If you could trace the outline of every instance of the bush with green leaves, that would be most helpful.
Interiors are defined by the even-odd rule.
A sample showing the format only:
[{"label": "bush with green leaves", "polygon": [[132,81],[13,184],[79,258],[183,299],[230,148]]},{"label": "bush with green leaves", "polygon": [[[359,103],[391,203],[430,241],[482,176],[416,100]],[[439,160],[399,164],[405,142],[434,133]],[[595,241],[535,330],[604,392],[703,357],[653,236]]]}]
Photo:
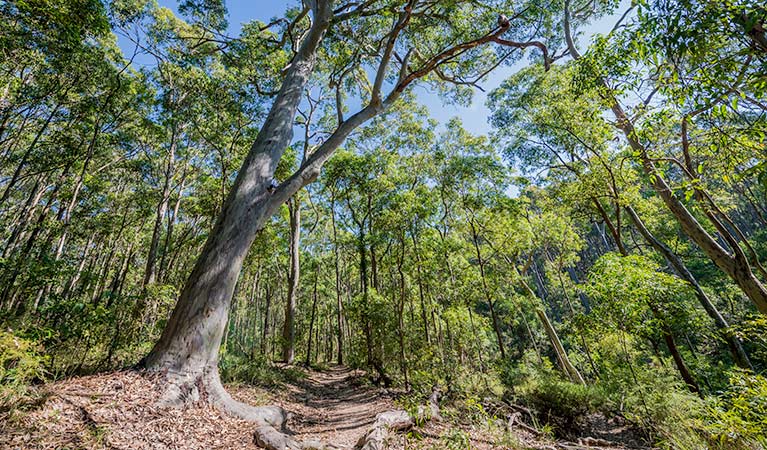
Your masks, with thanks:
[{"label": "bush with green leaves", "polygon": [[712,444],[722,448],[738,449],[767,448],[767,380],[764,376],[740,370],[734,370],[730,376],[730,385],[723,393],[708,405],[705,427],[706,431],[710,433]]},{"label": "bush with green leaves", "polygon": [[220,374],[223,381],[227,383],[243,383],[267,387],[281,386],[287,382],[299,380],[306,377],[305,371],[295,368],[279,368],[274,366],[266,357],[259,355],[252,357],[230,353],[226,353],[221,356],[219,363]]},{"label": "bush with green leaves", "polygon": [[43,368],[46,360],[41,348],[33,342],[6,331],[0,331],[0,415],[8,412],[31,399],[29,387],[32,382],[43,379],[45,373]]},{"label": "bush with green leaves", "polygon": [[573,383],[566,379],[546,361],[542,363],[534,360],[532,355],[528,355],[521,363],[508,365],[502,368],[504,382],[511,388],[510,395],[514,397],[513,401],[523,403],[533,410],[542,422],[552,425],[557,432],[566,433],[572,431],[578,420],[588,414],[602,411],[608,408],[609,401],[600,385],[583,385]]}]

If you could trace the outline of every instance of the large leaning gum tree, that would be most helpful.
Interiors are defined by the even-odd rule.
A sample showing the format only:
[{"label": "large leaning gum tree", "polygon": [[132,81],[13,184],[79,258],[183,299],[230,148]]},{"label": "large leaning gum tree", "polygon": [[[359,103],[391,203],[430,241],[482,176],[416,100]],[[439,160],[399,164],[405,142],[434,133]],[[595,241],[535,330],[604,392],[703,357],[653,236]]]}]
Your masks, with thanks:
[{"label": "large leaning gum tree", "polygon": [[[146,368],[166,373],[167,389],[164,402],[179,404],[196,397],[203,391],[212,403],[230,413],[268,425],[280,426],[285,414],[277,408],[253,408],[233,401],[221,385],[217,368],[220,346],[234,289],[244,260],[256,235],[278,208],[303,187],[317,178],[323,165],[351,133],[370,119],[385,112],[409,87],[418,82],[431,84],[447,95],[460,97],[474,84],[497,66],[518,59],[526,48],[531,48],[548,62],[547,47],[535,37],[548,35],[549,19],[558,7],[542,2],[530,2],[438,0],[376,0],[354,1],[308,0],[282,20],[274,21],[284,35],[282,40],[274,33],[269,37],[291,47],[292,58],[282,72],[281,86],[274,95],[269,112],[239,171],[225,203],[186,283],[160,339],[145,359]],[[333,87],[336,95],[334,123],[293,174],[281,181],[275,179],[275,169],[292,140],[295,115],[309,81]],[[349,116],[347,103],[362,106]]]}]

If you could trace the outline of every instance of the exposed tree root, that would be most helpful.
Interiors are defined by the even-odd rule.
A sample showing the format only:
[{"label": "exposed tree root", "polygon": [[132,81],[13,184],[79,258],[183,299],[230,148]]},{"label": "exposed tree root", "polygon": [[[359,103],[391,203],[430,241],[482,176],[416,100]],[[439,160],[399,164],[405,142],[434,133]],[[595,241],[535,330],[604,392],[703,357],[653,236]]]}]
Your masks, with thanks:
[{"label": "exposed tree root", "polygon": [[276,406],[256,407],[234,400],[225,389],[222,384],[217,370],[206,370],[192,374],[181,374],[168,371],[165,377],[166,384],[163,395],[158,403],[163,406],[172,407],[182,407],[187,404],[196,402],[203,399],[223,412],[256,424],[266,424],[278,429],[283,429],[289,415],[281,408]]},{"label": "exposed tree root", "polygon": [[403,410],[397,410],[393,411],[388,411],[378,414],[372,428],[360,438],[354,449],[365,450],[382,450],[386,448],[386,441],[391,431],[399,432],[409,430],[415,425],[415,421],[410,414]]},{"label": "exposed tree root", "polygon": [[391,432],[401,432],[409,430],[418,422],[429,420],[443,421],[438,404],[440,393],[439,389],[435,387],[429,399],[429,403],[426,407],[422,406],[418,408],[417,418],[412,417],[408,412],[401,410],[386,411],[377,415],[373,427],[360,438],[354,449],[363,450],[384,450],[387,445],[387,438]]},{"label": "exposed tree root", "polygon": [[[256,407],[234,400],[223,386],[217,371],[213,369],[190,374],[166,372],[165,392],[159,403],[165,406],[178,407],[204,399],[223,412],[255,424],[254,441],[258,447],[268,450],[330,450],[338,447],[315,440],[301,441],[286,433],[285,426],[290,416],[283,408],[276,406]],[[419,407],[415,418],[403,410],[386,411],[377,415],[373,426],[358,441],[355,448],[362,450],[382,450],[386,448],[388,435],[393,432],[400,432],[409,430],[418,422],[430,420],[442,421],[438,403],[440,395],[439,390],[435,387],[426,406]]]}]

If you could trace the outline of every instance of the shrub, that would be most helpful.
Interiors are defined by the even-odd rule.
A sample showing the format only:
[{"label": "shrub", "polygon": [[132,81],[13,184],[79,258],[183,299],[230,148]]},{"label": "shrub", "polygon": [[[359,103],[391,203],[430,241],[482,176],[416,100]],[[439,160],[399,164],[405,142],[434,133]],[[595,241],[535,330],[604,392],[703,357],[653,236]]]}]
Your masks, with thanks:
[{"label": "shrub", "polygon": [[33,342],[17,336],[10,332],[0,331],[0,413],[6,413],[27,403],[33,399],[29,387],[32,382],[43,378],[45,358],[41,353],[41,349]]},{"label": "shrub", "polygon": [[757,448],[767,448],[767,378],[757,374],[737,370],[731,373],[729,389],[708,405],[705,429],[710,433],[713,444],[724,448],[736,449]]},{"label": "shrub", "polygon": [[245,356],[230,354],[223,354],[219,363],[221,379],[225,382],[232,383],[244,383],[266,387],[273,387],[282,385],[289,381],[296,381],[307,376],[302,370],[295,368],[279,368],[274,366],[264,357],[249,358]]}]

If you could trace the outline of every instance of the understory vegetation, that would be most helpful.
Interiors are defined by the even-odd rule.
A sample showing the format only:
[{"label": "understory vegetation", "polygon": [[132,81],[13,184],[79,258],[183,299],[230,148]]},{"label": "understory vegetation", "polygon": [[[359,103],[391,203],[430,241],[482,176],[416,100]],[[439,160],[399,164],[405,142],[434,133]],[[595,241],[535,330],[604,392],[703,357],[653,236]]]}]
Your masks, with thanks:
[{"label": "understory vegetation", "polygon": [[[227,323],[215,361],[223,381],[273,387],[304,378],[300,365],[320,369],[338,364],[367,371],[369,382],[395,391],[403,408],[414,409],[438,387],[447,419],[503,429],[511,415],[553,439],[576,439],[603,423],[617,423],[646,445],[671,449],[765,449],[767,439],[767,8],[749,0],[683,0],[411,1],[334,2],[334,14],[286,129],[295,134],[276,159],[268,185],[252,184],[277,198],[296,179],[307,181],[257,227],[251,244],[230,263],[243,265],[223,314],[196,308]],[[173,11],[150,0],[26,0],[0,3],[0,419],[10,420],[42,401],[40,388],[49,380],[143,366],[200,277],[200,256],[217,244],[215,235],[239,200],[240,168],[258,158],[250,153],[275,102],[319,10],[316,2],[289,2],[284,18],[260,18],[231,31],[224,2],[184,0]],[[424,105],[425,98],[468,107],[476,86],[487,87],[488,132],[475,130],[458,117],[447,120]],[[304,172],[367,103],[384,105],[341,138],[316,179]],[[446,448],[467,449],[468,437],[458,428],[443,436]],[[215,344],[215,333],[204,331],[205,345]],[[520,445],[508,434],[509,448]]]}]

